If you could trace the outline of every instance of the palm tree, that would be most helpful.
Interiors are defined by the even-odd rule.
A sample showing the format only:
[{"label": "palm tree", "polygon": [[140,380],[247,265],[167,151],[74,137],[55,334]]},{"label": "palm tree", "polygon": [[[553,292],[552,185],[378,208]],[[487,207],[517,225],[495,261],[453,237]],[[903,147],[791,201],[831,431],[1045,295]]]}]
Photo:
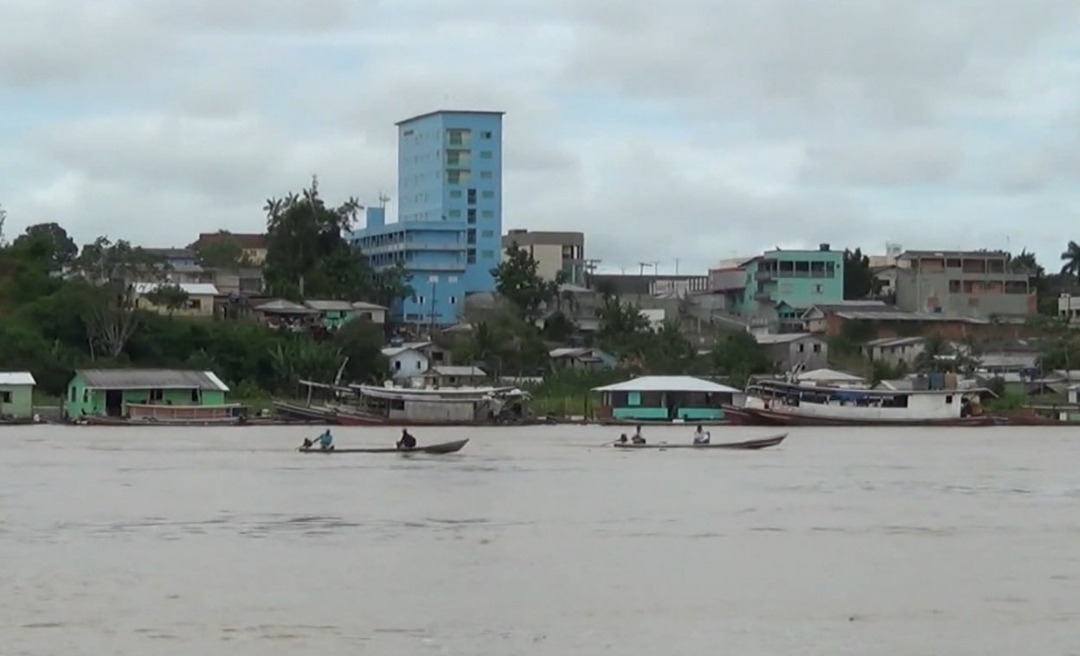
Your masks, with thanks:
[{"label": "palm tree", "polygon": [[1065,251],[1061,254],[1060,258],[1064,263],[1061,270],[1062,275],[1074,275],[1080,278],[1080,245],[1075,241],[1070,240]]}]

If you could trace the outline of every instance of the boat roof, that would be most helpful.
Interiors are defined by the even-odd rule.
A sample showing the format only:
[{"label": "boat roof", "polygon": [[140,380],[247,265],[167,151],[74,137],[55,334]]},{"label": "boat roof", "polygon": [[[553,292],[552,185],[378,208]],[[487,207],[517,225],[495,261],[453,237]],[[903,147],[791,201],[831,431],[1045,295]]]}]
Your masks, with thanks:
[{"label": "boat roof", "polygon": [[703,379],[689,376],[642,376],[624,382],[593,388],[593,391],[604,392],[691,392],[714,393],[740,393],[738,389]]},{"label": "boat roof", "polygon": [[30,372],[0,372],[0,385],[23,386],[32,386],[36,385],[36,381]]},{"label": "boat roof", "polygon": [[230,388],[211,371],[156,369],[80,369],[75,372],[77,377],[81,378],[86,388],[91,389],[189,389],[212,390],[228,392]]},{"label": "boat roof", "polygon": [[473,366],[451,365],[438,365],[431,368],[424,376],[448,376],[471,377],[486,377],[487,373],[483,369]]},{"label": "boat roof", "polygon": [[750,385],[748,389],[771,387],[791,388],[803,391],[852,396],[860,395],[875,396],[920,395],[976,394],[997,396],[993,391],[985,387],[970,387],[947,389],[935,389],[921,390],[911,389],[847,387],[822,386],[803,383],[793,383],[776,380],[763,380]]},{"label": "boat roof", "polygon": [[864,382],[864,379],[860,376],[826,368],[821,368],[813,370],[799,373],[796,378],[801,381],[827,381],[850,382]]}]

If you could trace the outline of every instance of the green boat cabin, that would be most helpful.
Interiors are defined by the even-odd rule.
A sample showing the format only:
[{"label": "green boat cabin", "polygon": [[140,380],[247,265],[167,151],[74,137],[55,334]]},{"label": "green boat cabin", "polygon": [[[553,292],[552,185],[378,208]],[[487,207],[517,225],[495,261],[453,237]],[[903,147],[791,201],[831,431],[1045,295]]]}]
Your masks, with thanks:
[{"label": "green boat cabin", "polygon": [[737,389],[703,379],[687,376],[644,376],[620,383],[599,387],[592,390],[601,394],[600,418],[630,421],[721,421],[724,417],[722,404],[732,404],[735,394],[742,394]]}]

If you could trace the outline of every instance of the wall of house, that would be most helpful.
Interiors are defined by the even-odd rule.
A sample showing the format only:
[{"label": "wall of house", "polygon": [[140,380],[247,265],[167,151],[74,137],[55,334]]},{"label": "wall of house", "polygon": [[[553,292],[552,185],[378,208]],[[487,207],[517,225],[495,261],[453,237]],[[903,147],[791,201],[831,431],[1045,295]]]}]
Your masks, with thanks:
[{"label": "wall of house", "polygon": [[932,270],[905,268],[896,269],[896,304],[899,308],[913,312],[940,313],[950,317],[988,318],[994,315],[1018,315],[1031,314],[1037,311],[1037,296],[1030,287],[1027,274],[997,273],[974,273],[960,268],[944,267]]},{"label": "wall of house", "polygon": [[922,342],[915,342],[894,346],[876,346],[864,348],[864,353],[872,360],[886,363],[893,366],[903,363],[909,365],[913,364],[920,354],[925,351],[925,344]]},{"label": "wall of house", "polygon": [[[107,397],[106,390],[98,389],[87,389],[81,378],[76,377],[69,384],[64,402],[64,414],[72,419],[84,415],[105,415],[107,411]],[[218,390],[166,389],[161,391],[161,398],[153,403],[167,404],[180,406],[187,405],[211,406],[226,404],[226,393]],[[152,390],[146,389],[122,390],[121,399],[122,405],[133,403],[150,403]]]},{"label": "wall of house", "polygon": [[186,305],[180,308],[173,310],[162,306],[158,306],[149,301],[145,296],[139,296],[136,300],[136,307],[160,314],[172,314],[177,316],[204,317],[212,316],[214,311],[214,295],[193,295],[188,298]]},{"label": "wall of house", "polygon": [[382,325],[386,323],[386,311],[381,309],[360,309],[355,311],[355,318],[362,320],[366,320],[378,325]]},{"label": "wall of house", "polygon": [[0,416],[11,417],[18,419],[26,419],[31,417],[33,413],[33,386],[27,385],[0,385]]},{"label": "wall of house", "polygon": [[811,337],[789,342],[764,345],[765,350],[771,360],[784,369],[789,369],[798,363],[803,362],[808,369],[815,369],[827,366],[828,362],[828,344],[823,340]]},{"label": "wall of house", "polygon": [[740,312],[748,316],[761,314],[763,306],[776,306],[783,304],[802,311],[815,304],[839,302],[843,300],[843,253],[839,251],[818,250],[814,251],[771,251],[745,265],[745,288],[740,304]]},{"label": "wall of house", "polygon": [[429,368],[429,358],[424,354],[418,351],[413,351],[409,350],[398,354],[390,358],[390,369],[392,378],[396,380],[404,380],[424,374]]}]

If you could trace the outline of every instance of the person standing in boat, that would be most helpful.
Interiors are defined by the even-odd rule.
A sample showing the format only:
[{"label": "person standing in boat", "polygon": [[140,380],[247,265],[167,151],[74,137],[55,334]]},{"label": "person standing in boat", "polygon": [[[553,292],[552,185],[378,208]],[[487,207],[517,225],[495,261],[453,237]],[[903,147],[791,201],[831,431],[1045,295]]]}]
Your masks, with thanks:
[{"label": "person standing in boat", "polygon": [[693,444],[697,445],[700,444],[709,444],[711,439],[711,435],[708,431],[704,431],[702,426],[698,425],[693,435]]},{"label": "person standing in boat", "polygon": [[415,437],[408,432],[407,428],[402,428],[402,437],[396,444],[397,448],[403,450],[410,450],[416,447],[417,443]]},{"label": "person standing in boat", "polygon": [[634,444],[645,444],[646,441],[642,434],[642,425],[636,425],[635,432],[630,440]]}]

